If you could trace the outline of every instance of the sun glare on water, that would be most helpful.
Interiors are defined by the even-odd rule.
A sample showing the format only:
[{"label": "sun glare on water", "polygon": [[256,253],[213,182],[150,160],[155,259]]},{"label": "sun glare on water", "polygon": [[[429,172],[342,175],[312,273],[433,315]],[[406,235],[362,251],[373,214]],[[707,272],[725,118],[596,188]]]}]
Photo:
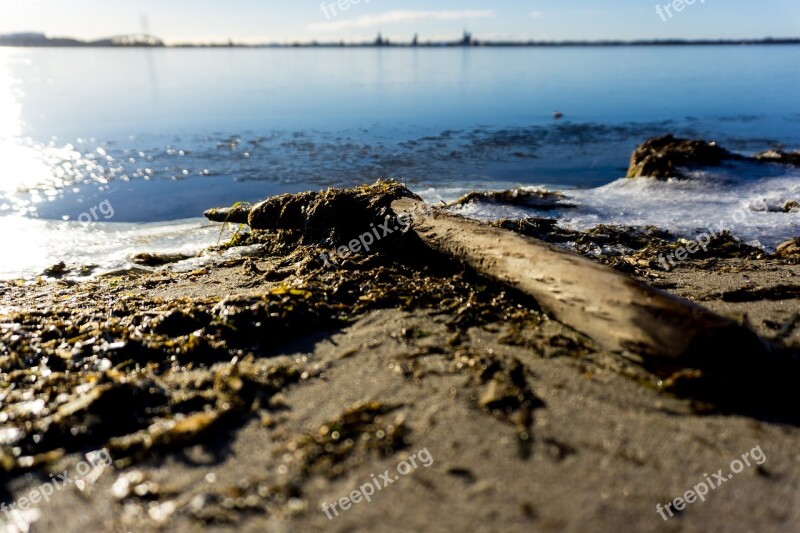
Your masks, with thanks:
[{"label": "sun glare on water", "polygon": [[[24,97],[18,82],[13,75],[11,67],[13,62],[21,59],[12,50],[0,50],[0,192],[13,193],[40,184],[50,182],[53,176],[51,169],[44,162],[42,153],[27,144],[23,138],[22,101]],[[11,208],[7,205],[5,211]],[[0,204],[0,211],[4,210]]]},{"label": "sun glare on water", "polygon": [[31,267],[46,264],[53,250],[54,234],[46,223],[36,223],[23,215],[35,213],[35,204],[43,198],[38,193],[28,194],[33,186],[47,185],[44,190],[52,190],[55,176],[52,168],[45,162],[45,154],[23,138],[22,108],[24,95],[12,72],[12,62],[22,60],[13,50],[0,50],[0,250],[0,275],[21,272]]}]

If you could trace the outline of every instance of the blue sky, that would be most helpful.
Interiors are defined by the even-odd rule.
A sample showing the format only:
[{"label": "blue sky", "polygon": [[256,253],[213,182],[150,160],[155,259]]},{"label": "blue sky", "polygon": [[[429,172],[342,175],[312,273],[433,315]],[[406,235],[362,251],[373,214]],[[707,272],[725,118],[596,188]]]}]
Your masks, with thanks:
[{"label": "blue sky", "polygon": [[[655,6],[672,4],[667,0],[617,0],[605,2],[590,0],[342,0],[350,5],[346,11],[329,7],[324,12],[318,0],[0,0],[0,33],[24,31],[43,31],[50,35],[92,38],[141,31],[141,14],[146,14],[151,32],[171,42],[190,40],[234,40],[248,42],[307,40],[354,40],[371,39],[380,31],[389,38],[407,40],[417,31],[422,39],[454,38],[467,27],[479,38],[545,39],[549,40],[572,39],[701,38],[725,38],[783,36],[800,36],[800,0],[696,0],[681,11],[658,14]],[[326,5],[335,4],[336,0],[323,0]]]}]

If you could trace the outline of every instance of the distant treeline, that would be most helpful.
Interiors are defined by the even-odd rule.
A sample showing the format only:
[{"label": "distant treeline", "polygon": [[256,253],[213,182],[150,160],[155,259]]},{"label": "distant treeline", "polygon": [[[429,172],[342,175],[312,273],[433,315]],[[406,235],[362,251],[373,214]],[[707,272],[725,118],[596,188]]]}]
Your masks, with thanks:
[{"label": "distant treeline", "polygon": [[[379,35],[375,41],[357,43],[339,42],[308,42],[261,44],[246,44],[230,41],[223,43],[179,43],[167,46],[173,48],[211,48],[226,47],[249,48],[348,48],[385,47],[407,48],[444,47],[575,47],[614,46],[660,46],[771,45],[800,44],[800,38],[728,39],[702,40],[672,39],[626,41],[622,40],[610,40],[594,41],[580,40],[558,41],[483,41],[473,38],[471,34],[465,33],[463,39],[456,41],[420,41],[416,35],[410,42],[393,42]],[[86,41],[70,38],[50,38],[40,33],[27,33],[23,34],[0,35],[0,46],[37,47],[167,47],[161,39],[153,36],[140,34],[113,37],[94,41]]]},{"label": "distant treeline", "polygon": [[424,47],[593,47],[616,46],[668,46],[727,45],[800,44],[800,38],[767,38],[765,39],[718,40],[691,40],[677,39],[624,41],[620,40],[586,41],[573,40],[567,41],[484,41],[474,40],[469,43],[455,42],[434,42],[400,43],[385,41],[379,44],[375,42],[361,43],[333,43],[329,42],[323,43],[314,42],[308,43],[241,45],[226,45],[214,44],[210,45],[184,44],[170,45],[174,47],[232,46],[257,48],[262,47],[274,47],[278,48],[297,47],[354,48],[377,47],[407,48]]},{"label": "distant treeline", "polygon": [[143,34],[119,36],[92,41],[86,41],[70,38],[50,38],[40,33],[22,33],[18,34],[0,35],[0,46],[37,47],[165,47],[164,42],[159,38]]}]

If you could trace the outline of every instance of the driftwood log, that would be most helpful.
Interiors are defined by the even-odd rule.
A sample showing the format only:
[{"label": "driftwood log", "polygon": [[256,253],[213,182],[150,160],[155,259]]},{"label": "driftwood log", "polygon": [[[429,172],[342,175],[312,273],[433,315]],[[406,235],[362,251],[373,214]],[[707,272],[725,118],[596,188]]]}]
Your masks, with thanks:
[{"label": "driftwood log", "polygon": [[728,364],[742,356],[747,359],[765,352],[765,345],[754,333],[730,320],[683,299],[677,298],[569,251],[556,248],[544,242],[472,220],[450,214],[413,199],[400,199],[391,204],[396,214],[411,217],[411,228],[428,247],[457,259],[482,275],[512,287],[533,297],[552,318],[586,335],[607,350],[628,355],[650,366],[669,368],[688,357],[694,362],[721,363],[728,354]]}]

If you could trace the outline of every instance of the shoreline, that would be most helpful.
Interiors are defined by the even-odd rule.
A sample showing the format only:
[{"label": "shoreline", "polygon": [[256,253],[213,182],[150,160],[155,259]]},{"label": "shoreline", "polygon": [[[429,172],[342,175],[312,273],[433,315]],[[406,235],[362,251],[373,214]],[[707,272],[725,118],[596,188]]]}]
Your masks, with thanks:
[{"label": "shoreline", "polygon": [[477,41],[467,44],[460,42],[448,42],[388,43],[378,44],[373,42],[361,43],[324,42],[316,43],[307,42],[299,43],[264,43],[256,44],[234,43],[176,43],[156,45],[142,44],[119,44],[83,42],[67,38],[55,38],[53,43],[31,44],[15,44],[0,41],[0,48],[91,48],[136,49],[247,49],[363,49],[375,48],[382,49],[419,49],[500,48],[550,48],[579,47],[583,48],[606,47],[652,47],[675,46],[775,46],[800,45],[800,38],[727,39],[689,40],[675,39],[615,41],[533,41],[507,42]]},{"label": "shoreline", "polygon": [[[199,527],[253,531],[345,529],[528,531],[532,528],[560,531],[613,528],[702,531],[712,522],[722,529],[785,529],[800,519],[795,490],[800,460],[792,451],[800,434],[795,381],[800,344],[800,246],[769,255],[723,234],[711,240],[702,252],[666,271],[658,265],[657,255],[683,244],[660,229],[601,226],[585,231],[568,231],[551,219],[499,220],[493,226],[570,249],[639,281],[705,307],[755,332],[768,348],[769,360],[731,352],[714,362],[724,379],[713,378],[700,360],[681,360],[667,373],[650,367],[641,354],[610,351],[543,312],[536,301],[505,283],[484,278],[452,258],[430,250],[413,231],[394,231],[327,266],[321,254],[387,219],[393,199],[417,197],[397,183],[381,182],[371,186],[276,197],[254,207],[212,210],[206,216],[251,225],[224,246],[241,251],[240,257],[220,257],[192,271],[130,271],[87,281],[0,281],[0,469],[6,480],[2,501],[17,504],[52,472],[71,471],[86,453],[107,450],[114,471],[103,470],[90,484],[59,491],[30,518],[34,528],[192,531]],[[744,470],[727,486],[665,521],[658,511],[712,472],[758,447],[766,460]],[[410,461],[423,448],[431,459],[352,508],[353,494],[369,480]],[[553,202],[552,195],[504,195],[523,202]],[[340,501],[339,515],[330,519],[322,505]],[[774,373],[773,360],[786,363],[784,373]]]}]

